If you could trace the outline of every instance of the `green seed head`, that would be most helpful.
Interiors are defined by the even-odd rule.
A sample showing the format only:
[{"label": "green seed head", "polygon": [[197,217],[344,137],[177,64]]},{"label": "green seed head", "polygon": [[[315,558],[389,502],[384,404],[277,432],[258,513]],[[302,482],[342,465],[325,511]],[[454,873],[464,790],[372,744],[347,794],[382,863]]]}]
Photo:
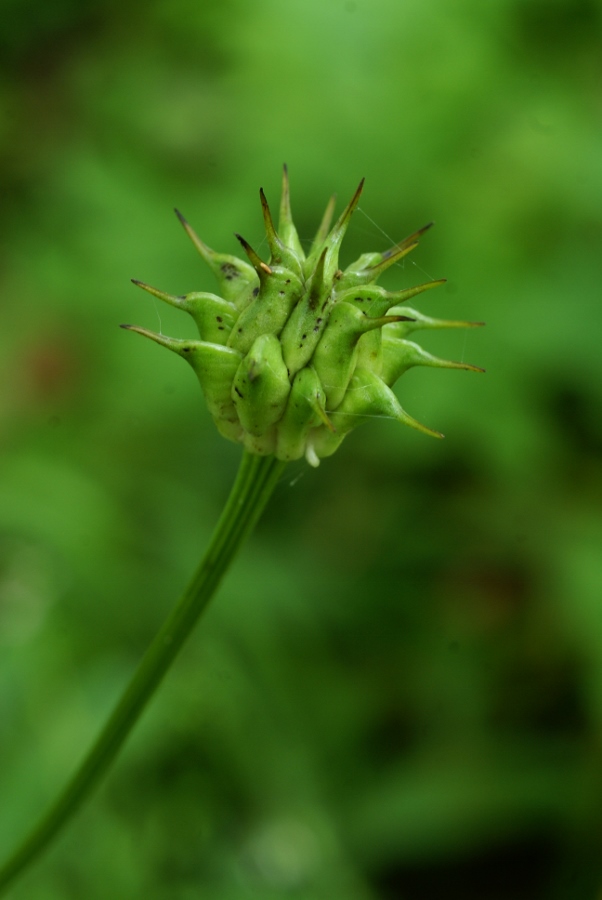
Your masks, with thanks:
[{"label": "green seed head", "polygon": [[384,253],[365,253],[342,273],[338,261],[339,249],[364,185],[362,180],[349,204],[331,228],[335,198],[330,200],[310,250],[306,257],[292,219],[287,171],[284,167],[279,223],[276,231],[265,193],[259,191],[270,256],[269,263],[262,260],[245,239],[237,235],[249,262],[210,250],[179,212],[178,216],[196,248],[216,276],[219,294],[197,292],[175,297],[135,280],[135,284],[162,300],[189,313],[198,327],[200,340],[186,341],[168,338],[134,326],[122,326],[148,337],[185,358],[197,374],[208,408],[221,434],[252,452],[289,461],[305,456],[310,464],[317,466],[321,457],[330,456],[354,427],[373,416],[388,417],[438,438],[443,435],[420,424],[403,410],[391,387],[408,368],[418,365],[484,371],[476,367],[435,358],[406,337],[417,329],[467,327],[483,324],[430,318],[399,304],[445,281],[433,281],[402,291],[388,292],[375,283],[382,273],[414,249],[427,225]]}]

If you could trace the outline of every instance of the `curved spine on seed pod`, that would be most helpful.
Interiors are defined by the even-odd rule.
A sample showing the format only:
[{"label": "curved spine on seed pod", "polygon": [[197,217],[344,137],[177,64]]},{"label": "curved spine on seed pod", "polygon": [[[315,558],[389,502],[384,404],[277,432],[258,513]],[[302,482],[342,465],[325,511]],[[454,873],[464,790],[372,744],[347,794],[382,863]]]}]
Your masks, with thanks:
[{"label": "curved spine on seed pod", "polygon": [[[438,279],[410,288],[394,292],[390,292],[377,285],[361,286],[347,289],[343,292],[337,294],[337,302],[347,302],[359,308],[367,315],[382,315],[397,305],[402,303],[421,293],[446,283],[446,279]],[[403,309],[403,314],[408,315],[407,310]]]},{"label": "curved spine on seed pod", "polygon": [[202,292],[193,292],[186,295],[176,296],[163,292],[136,279],[131,278],[132,282],[154,296],[173,306],[189,313],[196,323],[201,340],[212,343],[225,343],[238,317],[238,312],[235,305],[214,294]]},{"label": "curved spine on seed pod", "polygon": [[267,200],[263,188],[260,188],[260,197],[267,241],[271,256],[270,264],[279,266],[292,271],[301,279],[302,273],[299,251],[296,251],[286,245],[280,238],[275,229]]},{"label": "curved spine on seed pod", "polygon": [[197,235],[179,212],[178,217],[196,248],[217,278],[218,293],[194,292],[181,295],[167,294],[135,279],[135,284],[154,296],[190,314],[198,328],[200,340],[185,342],[130,325],[122,327],[136,331],[186,358],[197,375],[210,412],[221,434],[259,455],[274,455],[283,462],[304,457],[313,465],[336,450],[346,435],[357,425],[374,417],[387,417],[437,438],[443,436],[414,420],[402,407],[390,388],[409,367],[420,366],[484,371],[475,366],[437,358],[406,337],[418,329],[473,327],[483,323],[433,319],[401,304],[444,283],[444,278],[397,291],[388,291],[375,283],[383,273],[413,250],[432,222],[384,252],[365,253],[341,272],[338,252],[363,189],[363,180],[333,226],[335,198],[331,196],[309,251],[306,256],[292,218],[287,166],[284,170],[277,230],[264,191],[260,188],[260,201],[270,258],[266,263],[242,236],[236,235],[249,261],[211,250]]},{"label": "curved spine on seed pod", "polygon": [[427,366],[432,367],[464,370],[484,373],[485,369],[462,362],[451,361],[439,358],[427,352],[416,343],[384,334],[382,341],[383,360],[382,365],[382,378],[388,384],[393,384],[410,368],[417,366]]},{"label": "curved spine on seed pod", "polygon": [[372,253],[362,255],[356,262],[351,264],[340,276],[337,283],[337,289],[339,293],[346,289],[375,282],[388,268],[400,261],[418,246],[420,237],[433,225],[432,221],[383,253]]},{"label": "curved spine on seed pod", "polygon": [[250,292],[257,284],[257,277],[253,267],[233,255],[219,253],[213,250],[202,241],[179,210],[175,209],[176,214],[183,227],[201,256],[213,272],[218,284],[219,289],[225,300],[229,300],[235,302],[239,309],[248,300]]},{"label": "curved spine on seed pod", "polygon": [[315,429],[309,436],[308,445],[310,449],[307,457],[310,464],[315,457],[319,458],[332,455],[338,448],[344,437],[356,426],[374,417],[391,418],[435,438],[444,438],[442,434],[429,428],[408,415],[402,408],[394,393],[379,377],[369,370],[357,367],[343,401],[337,410],[329,414],[334,430],[322,428]]},{"label": "curved spine on seed pod", "polygon": [[403,311],[408,318],[404,322],[400,322],[386,326],[383,333],[395,335],[397,337],[402,338],[416,330],[430,330],[483,327],[486,323],[480,322],[440,319],[427,316],[412,308],[405,307],[399,310],[393,307],[390,312],[395,313]]},{"label": "curved spine on seed pod", "polygon": [[183,357],[193,369],[199,381],[208,410],[222,434],[230,439],[238,441],[242,438],[242,430],[235,405],[232,399],[232,385],[243,356],[236,351],[224,346],[201,341],[170,338],[137,326],[126,324],[120,326],[150,339]]}]

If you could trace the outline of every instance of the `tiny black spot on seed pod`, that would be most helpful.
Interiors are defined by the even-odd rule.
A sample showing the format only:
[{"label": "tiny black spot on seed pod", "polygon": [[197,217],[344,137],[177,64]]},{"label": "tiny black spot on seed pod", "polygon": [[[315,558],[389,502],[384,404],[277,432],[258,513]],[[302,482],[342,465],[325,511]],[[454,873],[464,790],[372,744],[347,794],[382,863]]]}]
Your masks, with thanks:
[{"label": "tiny black spot on seed pod", "polygon": [[281,290],[280,292],[279,290],[279,294],[280,296],[284,296],[285,294],[285,292]]},{"label": "tiny black spot on seed pod", "polygon": [[217,322],[221,323],[223,320],[224,319],[220,316],[216,316],[216,318]]},{"label": "tiny black spot on seed pod", "polygon": [[288,284],[290,284],[290,281],[292,280],[288,279],[287,279],[285,283]]},{"label": "tiny black spot on seed pod", "polygon": [[189,347],[184,347],[182,348],[183,352],[190,352],[191,348]]},{"label": "tiny black spot on seed pod", "polygon": [[218,330],[225,330],[224,327],[225,326],[218,326]]},{"label": "tiny black spot on seed pod", "polygon": [[235,390],[238,395],[241,399],[245,399],[244,398],[242,394],[239,390],[238,387],[235,386]]},{"label": "tiny black spot on seed pod", "polygon": [[305,340],[307,336],[308,335],[304,334],[302,336],[302,340]]},{"label": "tiny black spot on seed pod", "polygon": [[358,302],[363,302],[364,298],[358,296],[358,297],[353,298]]},{"label": "tiny black spot on seed pod", "polygon": [[223,263],[221,266],[221,270],[223,273],[226,280],[232,280],[239,277],[239,272],[233,264],[229,263]]},{"label": "tiny black spot on seed pod", "polygon": [[325,302],[323,304],[321,308],[321,311],[324,311],[328,303],[328,297]]},{"label": "tiny black spot on seed pod", "polygon": [[317,318],[316,322],[318,326],[319,324],[320,326],[320,323],[324,320],[321,318]]},{"label": "tiny black spot on seed pod", "polygon": [[253,293],[252,291],[254,297],[257,297],[259,293],[259,287],[255,287],[257,288],[254,288]]}]

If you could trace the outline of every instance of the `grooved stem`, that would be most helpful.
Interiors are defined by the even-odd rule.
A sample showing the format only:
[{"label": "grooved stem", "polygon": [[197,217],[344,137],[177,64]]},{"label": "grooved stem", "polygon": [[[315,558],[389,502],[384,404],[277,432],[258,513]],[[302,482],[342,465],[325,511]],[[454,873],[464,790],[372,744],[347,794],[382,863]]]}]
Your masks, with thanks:
[{"label": "grooved stem", "polygon": [[215,591],[241,545],[257,523],[286,465],[273,457],[261,457],[244,451],[233,487],[200,565],[186,590],[146,651],[116,707],[83,761],[59,796],[0,870],[0,894],[46,849],[96,787],[109,768]]}]

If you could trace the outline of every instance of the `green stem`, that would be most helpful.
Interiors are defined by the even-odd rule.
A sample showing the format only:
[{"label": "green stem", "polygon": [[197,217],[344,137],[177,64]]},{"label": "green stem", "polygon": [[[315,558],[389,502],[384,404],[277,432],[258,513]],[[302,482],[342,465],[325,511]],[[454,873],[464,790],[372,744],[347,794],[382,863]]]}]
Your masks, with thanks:
[{"label": "green stem", "polygon": [[0,870],[0,894],[42,853],[96,786],[109,768],[186,639],[217,588],[238,550],[259,519],[286,464],[271,457],[261,457],[245,451],[231,492],[202,561],[190,584],[148,648],[116,707],[85,758],[60,795],[26,838]]}]

